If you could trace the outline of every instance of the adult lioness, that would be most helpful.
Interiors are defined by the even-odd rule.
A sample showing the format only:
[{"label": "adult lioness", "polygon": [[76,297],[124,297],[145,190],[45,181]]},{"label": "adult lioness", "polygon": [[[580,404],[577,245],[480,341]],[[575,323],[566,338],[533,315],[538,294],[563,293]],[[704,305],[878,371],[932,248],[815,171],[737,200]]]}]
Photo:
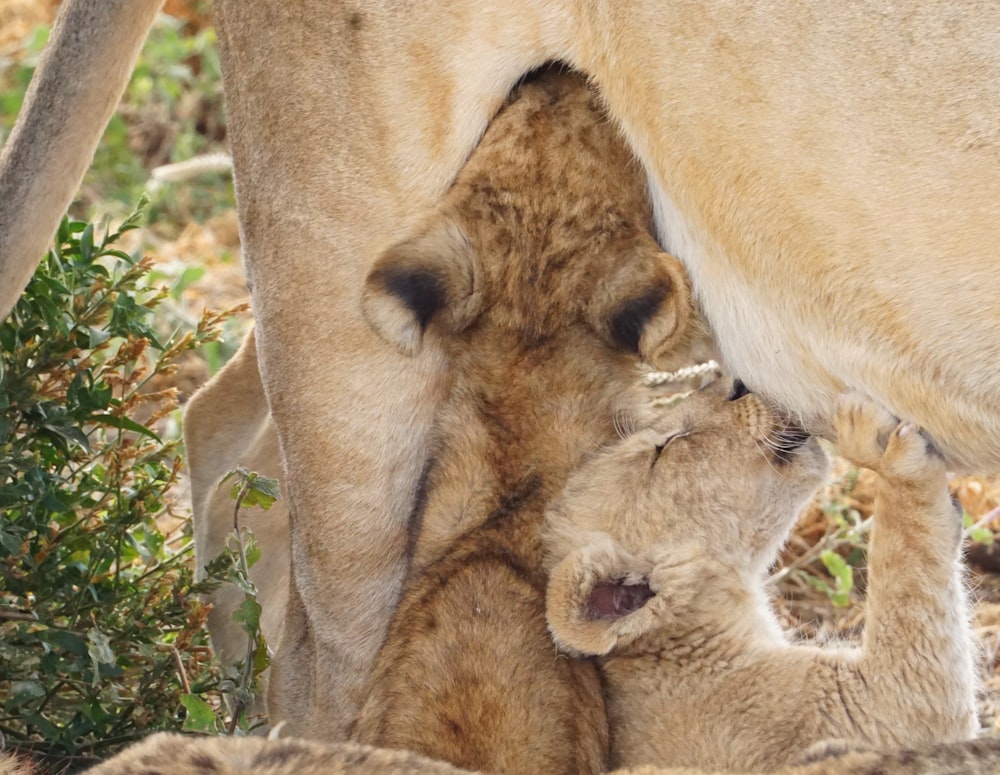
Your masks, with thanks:
[{"label": "adult lioness", "polygon": [[559,658],[547,634],[544,612],[545,582],[539,533],[544,509],[585,454],[617,438],[615,407],[637,400],[639,360],[666,366],[689,361],[697,325],[680,263],[660,250],[650,235],[651,213],[645,180],[580,75],[549,71],[521,86],[492,123],[445,198],[410,239],[393,248],[373,265],[364,299],[365,314],[379,332],[409,355],[427,346],[441,350],[449,365],[450,385],[436,419],[427,462],[411,520],[410,569],[404,591],[375,664],[371,692],[355,724],[354,738],[368,744],[409,750],[470,769],[514,775],[603,773],[608,744],[602,689],[592,662]]},{"label": "adult lioness", "polygon": [[[277,0],[215,0],[246,259],[254,294],[261,372],[286,466],[294,561],[287,627],[304,635],[275,657],[287,674],[303,675],[301,699],[289,721],[293,729],[327,738],[341,734],[358,705],[402,577],[406,520],[442,384],[441,362],[427,354],[406,362],[370,334],[357,304],[369,258],[395,241],[448,186],[510,88],[524,72],[551,58],[570,62],[593,77],[648,172],[666,245],[684,262],[732,369],[817,427],[828,426],[835,396],[846,386],[861,389],[926,428],[953,463],[986,469],[1000,466],[1000,371],[1000,294],[995,293],[1000,191],[1000,50],[993,37],[1000,15],[998,0],[952,0],[917,6],[901,0],[804,4],[795,0],[699,3],[647,0],[471,0],[435,2],[300,0],[292,13]],[[136,48],[158,0],[69,0],[38,77],[38,87],[0,162],[0,309],[7,309],[36,261],[79,177],[130,64],[111,55]]]},{"label": "adult lioness", "polygon": [[562,499],[546,514],[546,549],[552,570],[546,611],[555,639],[576,654],[603,655],[612,736],[612,763],[618,767],[645,764],[768,771],[800,758],[805,750],[835,739],[866,747],[889,749],[968,739],[977,731],[975,651],[959,555],[962,522],[948,494],[943,461],[921,432],[854,394],[842,397],[836,420],[841,453],[880,473],[869,562],[866,627],[863,646],[824,648],[789,642],[770,606],[764,580],[798,513],[825,478],[829,462],[817,443],[733,380],[719,380],[666,411],[654,423],[587,462],[571,476]]}]

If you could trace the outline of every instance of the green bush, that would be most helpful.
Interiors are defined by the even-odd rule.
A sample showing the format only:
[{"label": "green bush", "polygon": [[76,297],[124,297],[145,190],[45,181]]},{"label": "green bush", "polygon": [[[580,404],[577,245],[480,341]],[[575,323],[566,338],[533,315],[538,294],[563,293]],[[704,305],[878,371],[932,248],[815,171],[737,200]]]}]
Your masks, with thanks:
[{"label": "green bush", "polygon": [[65,220],[50,251],[8,320],[0,328],[0,709],[0,729],[8,747],[60,766],[81,767],[154,730],[182,728],[184,697],[193,698],[222,713],[216,689],[222,675],[212,664],[204,624],[207,608],[197,597],[191,571],[191,535],[173,527],[171,499],[166,494],[179,472],[178,442],[160,440],[157,425],[177,408],[173,388],[151,389],[154,382],[170,372],[179,355],[215,337],[222,316],[206,315],[194,330],[159,337],[151,321],[164,292],[143,285],[150,266],[115,247],[120,235],[138,225],[138,210],[118,229],[97,239],[93,225]]}]

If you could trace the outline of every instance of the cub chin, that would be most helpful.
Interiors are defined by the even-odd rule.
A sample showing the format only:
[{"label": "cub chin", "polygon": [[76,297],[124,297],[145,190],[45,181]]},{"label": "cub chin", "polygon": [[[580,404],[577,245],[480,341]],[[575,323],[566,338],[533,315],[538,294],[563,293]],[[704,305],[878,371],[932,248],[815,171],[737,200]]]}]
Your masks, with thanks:
[{"label": "cub chin", "polygon": [[976,731],[974,650],[959,554],[961,522],[947,492],[943,460],[921,431],[855,394],[841,396],[836,421],[841,454],[880,474],[870,550],[866,629],[860,646],[826,648],[788,640],[769,605],[766,575],[800,510],[824,479],[829,465],[818,443],[735,381],[720,380],[676,404],[646,427],[589,460],[571,476],[562,496],[547,512],[544,538],[550,575],[546,616],[555,641],[573,654],[598,655],[605,675],[614,766],[656,765],[764,771],[789,763],[829,742],[882,749],[919,746],[968,738]]}]

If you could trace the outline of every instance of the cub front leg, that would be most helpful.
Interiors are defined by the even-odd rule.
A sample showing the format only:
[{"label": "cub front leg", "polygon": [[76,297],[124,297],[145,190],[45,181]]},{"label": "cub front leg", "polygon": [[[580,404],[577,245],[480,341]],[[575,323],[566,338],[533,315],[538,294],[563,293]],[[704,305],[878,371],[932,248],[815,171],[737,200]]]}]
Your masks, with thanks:
[{"label": "cub front leg", "polygon": [[840,398],[836,420],[840,453],[879,474],[869,556],[866,628],[860,657],[842,693],[846,701],[856,690],[867,696],[855,697],[859,705],[855,720],[866,719],[873,744],[907,746],[967,738],[976,731],[975,698],[977,687],[973,640],[960,555],[962,523],[947,489],[944,463],[940,453],[915,424],[903,423],[880,406],[855,393]]}]

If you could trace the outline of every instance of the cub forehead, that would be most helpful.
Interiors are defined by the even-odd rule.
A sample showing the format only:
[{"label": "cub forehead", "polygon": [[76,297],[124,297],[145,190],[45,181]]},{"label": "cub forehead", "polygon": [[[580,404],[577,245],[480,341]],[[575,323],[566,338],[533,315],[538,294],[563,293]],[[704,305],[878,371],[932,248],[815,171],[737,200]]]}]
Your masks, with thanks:
[{"label": "cub forehead", "polygon": [[653,484],[653,470],[650,466],[658,433],[648,430],[623,440],[596,454],[571,474],[560,498],[551,510],[549,520],[554,523],[571,522],[584,529],[605,530],[609,525],[619,522],[625,514],[639,510]]},{"label": "cub forehead", "polygon": [[711,410],[689,397],[659,416],[651,423],[592,456],[572,474],[565,490],[565,501],[590,500],[596,504],[612,501],[623,505],[636,499],[645,491],[669,489],[673,482],[689,479],[691,475],[703,476],[706,469],[715,469],[725,465],[726,459],[737,456],[739,448],[751,446],[750,429],[728,407],[720,406]]}]

